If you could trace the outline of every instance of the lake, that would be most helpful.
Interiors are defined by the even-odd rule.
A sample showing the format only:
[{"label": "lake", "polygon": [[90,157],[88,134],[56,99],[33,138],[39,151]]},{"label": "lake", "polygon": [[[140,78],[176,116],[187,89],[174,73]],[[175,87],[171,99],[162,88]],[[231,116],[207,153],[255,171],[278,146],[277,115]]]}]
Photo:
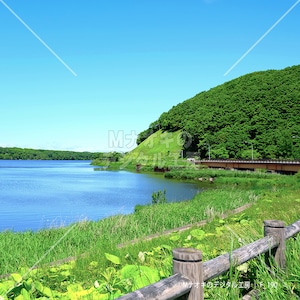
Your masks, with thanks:
[{"label": "lake", "polygon": [[198,185],[165,179],[162,174],[143,174],[134,172],[101,170],[90,165],[90,161],[78,161],[0,160],[0,231],[7,230],[19,231],[30,230],[34,231],[46,228],[62,226],[85,219],[92,220],[98,220],[116,214],[128,214],[133,212],[136,204],[147,204],[152,202],[152,193],[165,189],[168,202],[186,200],[190,199],[201,190]]}]

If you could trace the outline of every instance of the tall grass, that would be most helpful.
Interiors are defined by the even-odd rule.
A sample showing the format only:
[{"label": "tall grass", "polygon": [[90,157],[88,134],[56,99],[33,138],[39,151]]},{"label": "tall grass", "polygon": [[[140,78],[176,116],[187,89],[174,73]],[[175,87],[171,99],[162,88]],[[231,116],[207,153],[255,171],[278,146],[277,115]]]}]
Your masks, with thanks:
[{"label": "tall grass", "polygon": [[[15,233],[8,231],[0,233],[0,274],[16,272],[21,267],[31,267],[36,265],[40,268],[48,263],[71,257],[77,257],[76,262],[72,275],[75,281],[80,281],[87,288],[93,285],[94,281],[100,278],[106,268],[112,265],[105,257],[105,253],[111,253],[120,257],[122,264],[137,262],[137,258],[140,252],[146,253],[159,270],[164,270],[164,276],[170,275],[172,271],[171,260],[171,249],[177,247],[195,247],[203,251],[204,260],[210,259],[220,254],[231,250],[262,237],[263,233],[262,224],[264,219],[277,219],[282,220],[289,224],[298,219],[300,214],[299,178],[283,176],[278,181],[276,176],[267,176],[256,184],[248,185],[243,183],[223,186],[216,184],[214,189],[209,189],[197,195],[190,201],[152,205],[140,207],[137,212],[129,215],[117,215],[96,222],[84,221],[66,227],[36,232],[25,232]],[[283,294],[282,299],[288,299],[286,295],[293,297],[293,293],[297,294],[299,289],[299,239],[288,241],[288,273],[284,275],[278,273],[285,283],[276,295]],[[202,240],[194,239],[192,231],[197,226],[183,232],[176,232],[168,236],[162,235],[149,241],[145,240],[120,249],[116,245],[188,224],[193,224],[204,219],[210,219],[209,223],[204,227],[205,236]],[[252,262],[247,268],[247,273],[233,271],[223,277],[227,280],[247,279],[253,280],[255,274],[257,282],[265,282],[269,281],[264,265],[259,266]],[[206,295],[214,299],[235,299],[236,295],[242,294],[239,289],[232,287],[226,289],[206,288]],[[221,214],[247,203],[252,203],[252,206],[242,213],[220,220]],[[270,180],[271,184],[264,184],[265,180]],[[94,262],[99,267],[93,268]],[[264,299],[269,299],[267,293]],[[57,241],[61,241],[54,247]]]},{"label": "tall grass", "polygon": [[260,171],[256,172],[250,171],[228,170],[223,170],[211,168],[199,168],[195,167],[187,170],[179,168],[172,168],[171,172],[167,172],[165,175],[166,178],[185,179],[196,179],[200,177],[204,177],[227,178],[238,178],[257,179],[255,180],[262,179],[271,179],[273,182],[274,180],[278,183],[282,181],[289,182],[293,181],[295,176],[286,176],[278,174],[264,172]]},{"label": "tall grass", "polygon": [[68,234],[64,238],[61,242],[44,257],[42,263],[50,262],[72,256],[76,256],[91,251],[101,251],[115,247],[115,245],[156,233],[162,232],[166,230],[197,222],[212,216],[208,212],[207,208],[209,207],[216,217],[226,211],[231,210],[244,204],[253,201],[253,191],[242,191],[235,189],[216,189],[197,194],[192,200],[188,201],[145,206],[140,208],[137,213],[126,215],[117,215],[96,222],[90,221],[84,221],[62,228],[47,230],[43,230],[36,232],[24,232],[14,233],[10,231],[5,231],[0,234],[0,246],[2,250],[0,268],[0,274],[8,273],[14,271],[21,265],[31,266],[43,256],[52,246],[57,241],[69,230]]},{"label": "tall grass", "polygon": [[299,267],[300,237],[290,240],[286,243],[287,251],[286,261],[287,263],[286,270],[279,269],[275,263],[273,265],[270,269],[265,262],[263,256],[246,263],[239,268],[236,268],[230,272],[223,276],[206,283],[205,286],[205,299],[240,299],[245,295],[250,293],[259,295],[259,299],[274,300],[294,300],[299,299],[300,293]]}]

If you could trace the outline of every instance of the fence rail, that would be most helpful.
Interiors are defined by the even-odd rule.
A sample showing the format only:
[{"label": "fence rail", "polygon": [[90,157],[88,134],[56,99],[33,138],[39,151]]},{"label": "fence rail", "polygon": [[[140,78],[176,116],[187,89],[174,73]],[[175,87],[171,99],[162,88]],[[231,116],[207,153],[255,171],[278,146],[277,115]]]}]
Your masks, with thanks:
[{"label": "fence rail", "polygon": [[287,173],[297,173],[300,169],[300,161],[283,161],[261,160],[194,160],[193,163],[197,165],[201,164],[205,165],[210,168],[219,168],[242,169],[247,170],[254,169],[264,169],[272,172]]},{"label": "fence rail", "polygon": [[262,160],[242,159],[209,159],[203,159],[201,160],[197,160],[195,161],[200,163],[207,162],[218,162],[225,163],[223,162],[234,163],[249,163],[274,164],[300,164],[300,160],[271,160],[266,159]]},{"label": "fence rail", "polygon": [[189,248],[178,248],[173,250],[173,271],[174,275],[160,281],[118,298],[119,300],[134,299],[152,299],[166,300],[177,299],[200,300],[204,299],[204,282],[220,275],[229,270],[231,266],[236,267],[260,255],[266,253],[267,262],[271,252],[280,268],[285,268],[285,240],[295,235],[300,232],[300,220],[284,228],[284,222],[275,220],[266,220],[264,223],[264,237],[229,253],[224,254],[208,261],[202,263],[202,252],[198,250]]}]

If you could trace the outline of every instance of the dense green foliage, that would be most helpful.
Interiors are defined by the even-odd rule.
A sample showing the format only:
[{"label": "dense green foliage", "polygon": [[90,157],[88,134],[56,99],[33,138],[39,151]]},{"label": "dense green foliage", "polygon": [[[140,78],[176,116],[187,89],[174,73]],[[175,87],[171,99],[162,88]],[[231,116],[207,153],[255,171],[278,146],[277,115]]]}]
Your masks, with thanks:
[{"label": "dense green foliage", "polygon": [[251,158],[253,148],[253,158],[267,158],[274,159],[279,158],[300,159],[300,65],[279,70],[270,70],[248,74],[201,93],[171,108],[168,112],[164,112],[159,119],[151,124],[148,129],[139,134],[137,142],[141,142],[154,132],[160,129],[164,131],[173,131],[182,130],[186,135],[184,139],[186,151],[198,151],[201,157],[207,157],[209,146],[212,158]]},{"label": "dense green foliage", "polygon": [[7,160],[20,160],[18,159],[27,160],[91,160],[101,155],[101,153],[83,152],[68,151],[54,150],[31,149],[25,148],[19,148],[15,147],[11,148],[0,147],[0,159]]},{"label": "dense green foliage", "polygon": [[108,152],[104,153],[95,153],[93,157],[92,165],[101,166],[108,166],[113,162],[119,162],[120,160],[124,155],[124,154],[117,152]]},{"label": "dense green foliage", "polygon": [[166,190],[162,191],[160,190],[156,192],[153,192],[152,195],[152,204],[160,204],[167,203],[166,192]]}]

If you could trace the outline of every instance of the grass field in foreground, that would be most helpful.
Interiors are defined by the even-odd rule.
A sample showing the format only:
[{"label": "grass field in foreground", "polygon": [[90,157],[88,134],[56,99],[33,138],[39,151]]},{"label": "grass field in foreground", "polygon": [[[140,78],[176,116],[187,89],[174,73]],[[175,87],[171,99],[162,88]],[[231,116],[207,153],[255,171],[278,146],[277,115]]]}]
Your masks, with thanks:
[{"label": "grass field in foreground", "polygon": [[[228,183],[224,186],[198,194],[193,200],[182,202],[141,207],[137,213],[112,217],[96,222],[81,222],[64,228],[42,231],[35,233],[30,232],[20,233],[4,232],[0,234],[1,259],[0,264],[2,274],[17,271],[19,276],[4,281],[0,287],[3,294],[3,285],[12,285],[15,279],[20,279],[20,291],[27,291],[32,299],[49,295],[66,299],[74,299],[74,293],[80,292],[84,299],[113,299],[117,296],[170,275],[172,271],[171,262],[171,249],[177,247],[194,247],[203,251],[204,261],[257,239],[263,236],[262,222],[266,219],[277,219],[285,221],[287,225],[299,219],[300,214],[299,177],[282,176],[279,185],[277,179],[271,184],[272,177],[268,177],[265,186],[263,177],[256,183],[243,185],[243,179],[239,178],[239,185]],[[278,270],[271,276],[261,261],[257,260],[243,266],[244,269],[229,272],[214,281],[224,282],[242,280],[261,285],[264,299],[296,299],[300,296],[299,278],[299,239],[288,241],[288,268],[286,272]],[[121,249],[117,248],[117,244],[176,227],[196,222],[208,218],[210,223],[200,228],[194,227],[184,232],[177,232],[148,241],[140,242]],[[212,288],[207,287],[205,293],[207,299],[237,299],[247,290],[231,287],[224,288],[220,287]],[[252,203],[252,206],[242,213],[220,220],[220,214],[246,203]],[[76,255],[77,261],[58,267],[50,267],[45,263]],[[136,280],[134,268],[141,270],[147,275],[147,280],[140,282]],[[276,289],[267,289],[268,282],[275,282]],[[37,263],[39,269],[29,272],[28,268]],[[123,270],[132,271],[130,276]]]}]

